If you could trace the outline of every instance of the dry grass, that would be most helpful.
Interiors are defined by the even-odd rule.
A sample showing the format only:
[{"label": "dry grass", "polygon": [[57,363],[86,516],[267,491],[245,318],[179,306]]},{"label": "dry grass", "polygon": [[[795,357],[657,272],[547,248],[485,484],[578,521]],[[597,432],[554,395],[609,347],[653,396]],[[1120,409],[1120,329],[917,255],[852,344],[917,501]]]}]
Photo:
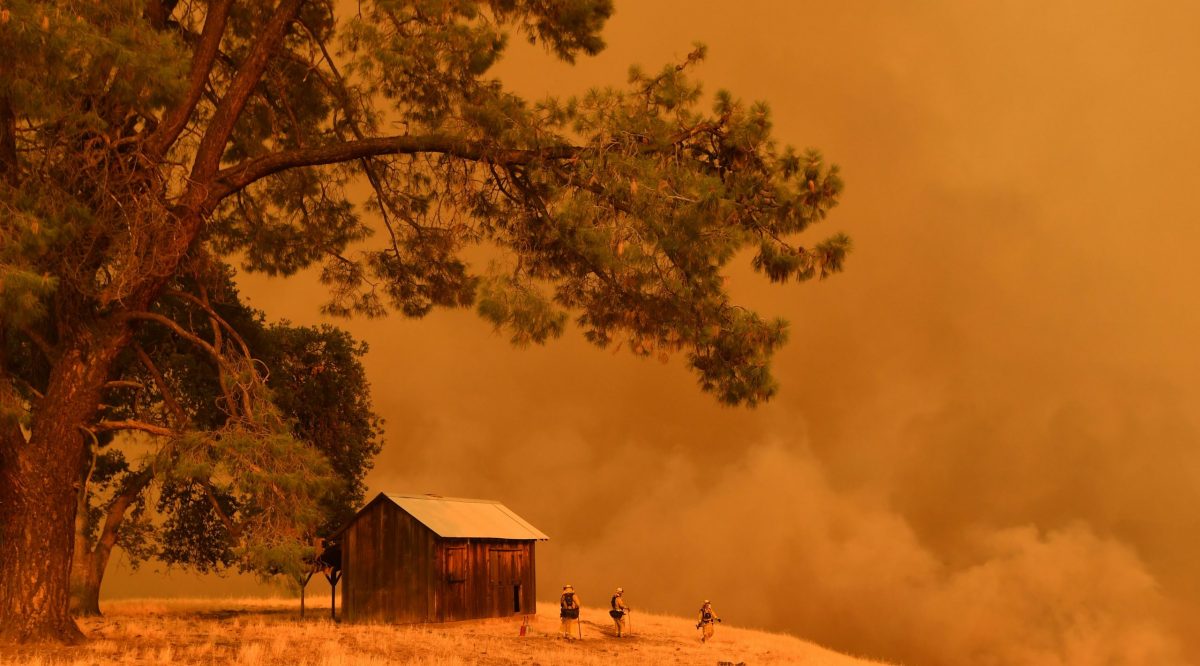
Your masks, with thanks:
[{"label": "dry grass", "polygon": [[651,664],[785,663],[818,666],[847,666],[877,663],[851,658],[786,635],[719,626],[713,642],[701,645],[692,619],[638,613],[632,614],[634,637],[617,640],[606,610],[585,608],[582,615],[583,640],[565,641],[557,638],[557,605],[542,604],[527,636],[519,637],[519,621],[497,620],[440,625],[397,626],[385,625],[343,625],[330,622],[317,607],[302,624],[297,617],[297,601],[284,599],[206,599],[202,600],[132,600],[105,603],[105,617],[80,621],[92,640],[80,647],[0,646],[0,665],[77,666],[96,664],[248,665],[286,664],[290,666],[378,666],[403,664],[447,666],[465,664],[609,664],[615,661]]}]

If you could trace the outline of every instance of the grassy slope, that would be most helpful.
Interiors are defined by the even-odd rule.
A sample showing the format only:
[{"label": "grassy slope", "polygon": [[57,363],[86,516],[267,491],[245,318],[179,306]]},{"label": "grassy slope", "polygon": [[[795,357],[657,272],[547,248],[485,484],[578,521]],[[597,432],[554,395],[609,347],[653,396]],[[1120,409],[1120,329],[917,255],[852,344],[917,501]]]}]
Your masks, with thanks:
[{"label": "grassy slope", "polygon": [[37,665],[134,664],[288,664],[292,666],[381,666],[385,664],[610,664],[616,661],[643,664],[785,663],[818,666],[856,666],[879,663],[854,659],[789,636],[719,625],[713,643],[701,645],[692,619],[637,613],[632,614],[634,638],[616,640],[606,610],[585,608],[582,617],[583,640],[567,641],[557,639],[557,606],[539,603],[538,614],[527,637],[518,637],[519,622],[502,620],[426,626],[336,625],[325,619],[318,607],[303,624],[297,621],[295,600],[261,599],[231,600],[155,600],[110,602],[104,605],[105,616],[80,622],[92,639],[86,646],[70,648],[0,646],[0,663]]}]

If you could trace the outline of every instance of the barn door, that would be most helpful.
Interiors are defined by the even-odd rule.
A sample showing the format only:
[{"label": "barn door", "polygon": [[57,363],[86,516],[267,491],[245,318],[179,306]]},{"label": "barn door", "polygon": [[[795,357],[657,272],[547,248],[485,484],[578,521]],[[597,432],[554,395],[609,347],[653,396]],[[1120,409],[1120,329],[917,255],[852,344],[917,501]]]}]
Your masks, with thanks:
[{"label": "barn door", "polygon": [[443,621],[450,621],[468,619],[467,590],[466,584],[468,567],[467,547],[463,546],[451,546],[444,549],[444,576],[445,584],[444,606],[442,614]]},{"label": "barn door", "polygon": [[510,548],[494,548],[489,550],[489,590],[493,616],[504,616],[522,613],[521,600],[523,596],[521,587],[525,556],[524,551]]}]

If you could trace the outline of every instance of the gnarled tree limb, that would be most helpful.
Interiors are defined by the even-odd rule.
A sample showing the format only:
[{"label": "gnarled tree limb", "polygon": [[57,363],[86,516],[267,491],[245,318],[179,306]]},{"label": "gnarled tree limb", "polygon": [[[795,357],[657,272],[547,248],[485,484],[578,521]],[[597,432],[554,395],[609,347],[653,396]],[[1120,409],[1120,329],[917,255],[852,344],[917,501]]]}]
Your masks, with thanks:
[{"label": "gnarled tree limb", "polygon": [[272,55],[282,40],[289,26],[296,16],[305,0],[281,0],[259,35],[216,109],[198,146],[191,176],[193,183],[192,188],[204,187],[212,176],[217,173],[224,150],[244,107],[264,73]]},{"label": "gnarled tree limb", "polygon": [[139,471],[125,478],[118,493],[114,496],[107,508],[107,513],[105,521],[97,540],[97,547],[106,549],[104,555],[116,544],[118,536],[117,532],[124,519],[126,512],[133,504],[141,493],[150,483],[155,475],[151,466],[147,465]]},{"label": "gnarled tree limb", "polygon": [[308,148],[282,151],[247,160],[235,166],[223,169],[216,174],[215,185],[209,196],[209,203],[214,205],[224,198],[267,176],[289,169],[345,162],[375,156],[425,153],[446,155],[469,160],[506,166],[553,160],[569,159],[595,149],[566,145],[535,149],[512,149],[444,134],[379,137],[335,143]]},{"label": "gnarled tree limb", "polygon": [[182,428],[189,420],[186,413],[181,406],[168,386],[164,376],[141,345],[135,342],[133,346],[135,353],[142,364],[150,375],[164,402],[175,418],[177,428]]},{"label": "gnarled tree limb", "polygon": [[[185,98],[167,113],[147,141],[147,153],[153,159],[159,159],[166,153],[185,127],[203,93],[213,64],[218,54],[219,47],[233,0],[214,0],[209,3],[202,31],[194,52]],[[147,11],[152,16],[151,9],[165,13],[162,3],[152,1]],[[165,25],[166,15],[160,18]]]},{"label": "gnarled tree limb", "polygon": [[134,420],[101,420],[96,423],[94,430],[100,432],[123,430],[128,430],[141,431],[158,436],[172,436],[178,434],[176,430],[155,424]]},{"label": "gnarled tree limb", "polygon": [[[184,339],[192,343],[205,352],[213,359],[222,374],[233,371],[228,362],[221,354],[219,350],[207,341],[188,330],[170,318],[157,313],[141,311],[127,311],[120,314],[122,319],[138,319],[156,322],[168,328]],[[227,403],[232,408],[237,403],[225,380],[220,382]]]}]

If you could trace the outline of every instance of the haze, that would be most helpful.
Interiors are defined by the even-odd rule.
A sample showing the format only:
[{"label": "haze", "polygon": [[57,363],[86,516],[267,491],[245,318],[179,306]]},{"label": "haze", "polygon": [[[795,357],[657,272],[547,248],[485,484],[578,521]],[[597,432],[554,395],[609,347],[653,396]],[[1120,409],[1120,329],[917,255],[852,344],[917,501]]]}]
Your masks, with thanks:
[{"label": "haze", "polygon": [[[338,321],[372,346],[368,364],[375,404],[387,421],[387,444],[368,480],[371,489],[500,499],[552,537],[538,552],[540,594],[548,599],[570,581],[588,603],[601,603],[621,584],[632,607],[689,615],[708,597],[728,622],[787,631],[849,653],[926,664],[1167,664],[1194,661],[1200,651],[1200,573],[1194,565],[1200,533],[1199,269],[1190,254],[1200,239],[1200,76],[1200,5],[1180,2],[624,2],[605,32],[608,50],[571,68],[517,42],[497,75],[530,99],[623,82],[630,63],[654,69],[705,42],[710,59],[698,72],[709,93],[721,88],[770,103],[781,141],[820,149],[842,168],[848,186],[841,205],[813,237],[846,230],[856,242],[846,272],[822,283],[773,287],[741,263],[730,284],[745,304],[791,320],[791,341],[775,360],[782,391],[769,405],[753,410],[723,408],[699,390],[678,359],[662,364],[594,349],[573,332],[544,348],[515,350],[470,311],[440,311],[423,320]],[[239,280],[251,303],[274,317],[315,324],[324,294],[311,275],[287,281],[245,275]],[[247,583],[128,572],[117,560],[105,590],[110,597],[246,590]]]}]

